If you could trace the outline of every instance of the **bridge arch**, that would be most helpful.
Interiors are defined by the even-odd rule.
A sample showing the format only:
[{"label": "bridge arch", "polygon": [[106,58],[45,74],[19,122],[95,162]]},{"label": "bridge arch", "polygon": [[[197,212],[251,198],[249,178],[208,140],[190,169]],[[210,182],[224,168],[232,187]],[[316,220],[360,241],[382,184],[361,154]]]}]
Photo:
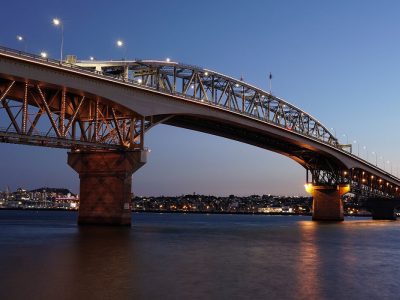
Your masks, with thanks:
[{"label": "bridge arch", "polygon": [[[350,185],[351,189],[362,194],[375,194],[392,197],[400,193],[400,179],[347,151],[321,122],[300,109],[281,99],[247,83],[210,70],[183,64],[150,60],[122,61],[79,61],[73,64],[45,59],[29,54],[0,48],[0,101],[9,122],[8,126],[0,129],[0,141],[54,147],[89,149],[143,150],[145,131],[160,123],[204,132],[236,140],[276,152],[291,158],[310,171],[313,184],[333,186],[340,184]],[[45,134],[39,133],[34,135],[35,119],[47,114],[50,128]],[[131,163],[141,157],[120,158]],[[14,111],[9,105],[13,100],[16,104]],[[37,110],[30,114],[31,107]]]}]

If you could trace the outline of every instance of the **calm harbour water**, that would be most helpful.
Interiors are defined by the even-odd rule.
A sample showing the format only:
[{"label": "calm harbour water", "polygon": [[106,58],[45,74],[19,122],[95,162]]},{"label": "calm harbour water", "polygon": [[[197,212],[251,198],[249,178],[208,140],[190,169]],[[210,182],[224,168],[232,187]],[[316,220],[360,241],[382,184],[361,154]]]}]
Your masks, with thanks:
[{"label": "calm harbour water", "polygon": [[323,224],[310,221],[310,217],[283,216],[240,215],[150,214],[133,214],[133,228],[81,227],[76,226],[76,213],[62,212],[0,211],[0,299],[368,299],[400,299],[400,221],[395,222],[350,218],[340,223]]}]

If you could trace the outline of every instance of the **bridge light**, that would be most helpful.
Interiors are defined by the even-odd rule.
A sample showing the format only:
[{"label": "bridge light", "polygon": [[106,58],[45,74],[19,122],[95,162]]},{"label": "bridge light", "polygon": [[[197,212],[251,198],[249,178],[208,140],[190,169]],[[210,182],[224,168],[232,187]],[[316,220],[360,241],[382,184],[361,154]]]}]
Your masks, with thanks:
[{"label": "bridge light", "polygon": [[18,41],[23,41],[24,39],[21,35],[17,35],[16,37]]},{"label": "bridge light", "polygon": [[347,175],[347,171],[345,171],[342,173],[346,176]]},{"label": "bridge light", "polygon": [[116,43],[116,44],[118,47],[122,47],[124,44],[125,43],[121,40],[117,40]]},{"label": "bridge light", "polygon": [[94,60],[94,57],[92,56],[91,55],[89,59],[92,61]]},{"label": "bridge light", "polygon": [[56,18],[52,18],[54,19],[52,20],[54,25],[57,26],[59,26],[61,23],[60,19]]},{"label": "bridge light", "polygon": [[237,83],[234,85],[237,87],[239,87],[239,84]]},{"label": "bridge light", "polygon": [[207,76],[208,76],[208,72],[205,72],[204,75]]},{"label": "bridge light", "polygon": [[191,84],[190,88],[193,89],[194,89],[194,84]]},{"label": "bridge light", "polygon": [[371,179],[375,178],[373,177],[375,176],[371,175]]},{"label": "bridge light", "polygon": [[43,58],[47,58],[48,54],[46,52],[42,51],[40,54],[41,57]]},{"label": "bridge light", "polygon": [[362,182],[365,182],[367,180],[364,178],[363,177]]},{"label": "bridge light", "polygon": [[142,83],[142,79],[140,78],[136,81],[140,84]]},{"label": "bridge light", "polygon": [[310,183],[308,183],[304,185],[305,189],[306,192],[310,194],[312,194],[313,190],[313,185]]},{"label": "bridge light", "polygon": [[166,62],[170,62],[170,58],[166,58]]}]

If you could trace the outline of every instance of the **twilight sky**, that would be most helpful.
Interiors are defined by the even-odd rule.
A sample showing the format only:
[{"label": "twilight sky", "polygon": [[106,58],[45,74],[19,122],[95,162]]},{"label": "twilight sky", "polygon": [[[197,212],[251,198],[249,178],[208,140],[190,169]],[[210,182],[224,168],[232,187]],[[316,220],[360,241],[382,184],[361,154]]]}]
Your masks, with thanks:
[{"label": "twilight sky", "polygon": [[[26,37],[28,51],[34,53],[46,50],[52,58],[59,58],[60,31],[51,24],[52,17],[59,17],[64,23],[64,54],[76,54],[81,60],[93,56],[99,59],[117,59],[124,56],[123,50],[115,47],[116,39],[123,39],[126,44],[127,58],[171,59],[189,64],[202,66],[238,78],[243,76],[245,81],[265,89],[269,72],[273,74],[273,93],[310,113],[329,128],[333,127],[341,142],[356,140],[362,157],[375,161],[372,151],[378,153],[378,163],[400,173],[398,153],[400,148],[399,130],[400,126],[400,1],[341,0],[335,1],[257,0],[240,1],[216,0],[190,1],[179,0],[125,1],[39,0],[35,1],[21,0],[4,3],[0,20],[0,45],[20,49],[25,47],[15,39],[17,34]],[[214,194],[218,195],[281,194],[289,195],[304,194],[305,170],[286,157],[251,146],[222,138],[168,126],[161,125],[152,129],[145,138],[146,144],[152,151],[148,163],[134,174],[133,187],[136,195],[176,195],[190,193]],[[44,186],[65,187],[77,192],[79,187],[78,175],[66,165],[66,150],[14,145],[0,144],[0,191],[9,185],[12,190],[18,187],[33,188]]]}]

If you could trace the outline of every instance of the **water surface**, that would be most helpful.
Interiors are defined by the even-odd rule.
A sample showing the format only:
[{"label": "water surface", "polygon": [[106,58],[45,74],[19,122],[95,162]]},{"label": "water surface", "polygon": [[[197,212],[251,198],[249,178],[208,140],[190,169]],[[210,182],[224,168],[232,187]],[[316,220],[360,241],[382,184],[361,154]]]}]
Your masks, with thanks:
[{"label": "water surface", "polygon": [[154,214],[134,213],[132,228],[76,227],[76,212],[0,211],[0,299],[367,299],[400,299],[400,222],[374,221],[367,219],[347,218],[345,222],[324,224],[310,221],[310,217],[284,216],[239,215]]}]

